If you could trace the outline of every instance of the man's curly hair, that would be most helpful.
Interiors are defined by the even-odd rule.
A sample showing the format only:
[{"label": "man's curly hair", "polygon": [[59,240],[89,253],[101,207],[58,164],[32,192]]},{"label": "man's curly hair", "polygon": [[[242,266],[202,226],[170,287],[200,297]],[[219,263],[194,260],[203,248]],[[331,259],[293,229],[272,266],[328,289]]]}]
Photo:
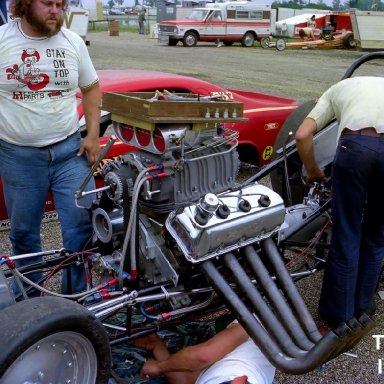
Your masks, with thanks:
[{"label": "man's curly hair", "polygon": [[[27,12],[28,14],[31,5],[34,0],[11,0],[9,6],[10,13],[12,19],[17,18],[22,18]],[[62,0],[62,9],[63,11],[67,9],[68,5],[68,0]]]}]

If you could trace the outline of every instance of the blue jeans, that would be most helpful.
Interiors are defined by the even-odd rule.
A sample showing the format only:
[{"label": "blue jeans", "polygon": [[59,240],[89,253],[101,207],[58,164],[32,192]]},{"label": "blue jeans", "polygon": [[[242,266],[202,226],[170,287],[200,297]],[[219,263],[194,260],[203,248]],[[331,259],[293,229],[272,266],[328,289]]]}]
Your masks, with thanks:
[{"label": "blue jeans", "polygon": [[[81,134],[77,132],[64,140],[52,145],[43,148],[17,146],[0,140],[0,151],[1,155],[0,174],[2,178],[5,201],[11,226],[10,238],[14,255],[37,252],[41,251],[40,229],[48,191],[52,192],[56,210],[60,221],[64,248],[74,252],[81,251],[92,235],[92,227],[90,218],[87,210],[78,208],[75,203],[75,193],[79,188],[89,171],[89,167],[86,155],[81,157],[75,156],[81,145]],[[84,268],[73,267],[72,282],[72,290],[76,292],[85,289]],[[28,265],[41,259],[38,257],[17,262],[18,266]],[[63,281],[63,292],[68,293],[66,272]],[[32,279],[37,282],[41,277],[41,273],[36,272]],[[88,190],[94,188],[94,181],[92,180],[87,187]],[[91,195],[88,200],[92,200]]]},{"label": "blue jeans", "polygon": [[145,21],[139,21],[139,34],[143,34],[145,33],[144,22]]},{"label": "blue jeans", "polygon": [[379,138],[357,135],[343,135],[340,139],[333,165],[332,176],[333,189],[332,200],[332,235],[329,255],[325,271],[319,307],[319,314],[333,326],[350,319],[363,311],[368,310],[371,306],[377,286],[384,254],[384,202],[382,190],[377,184],[384,179],[384,137]]}]

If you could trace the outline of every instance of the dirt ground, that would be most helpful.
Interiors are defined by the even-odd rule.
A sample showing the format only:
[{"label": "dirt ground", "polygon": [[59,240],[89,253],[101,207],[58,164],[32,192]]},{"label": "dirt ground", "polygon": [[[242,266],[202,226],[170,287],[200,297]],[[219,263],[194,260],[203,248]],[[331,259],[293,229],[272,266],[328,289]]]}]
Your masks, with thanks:
[{"label": "dirt ground", "polygon": [[[93,32],[88,34],[87,38],[90,42],[89,50],[97,69],[122,69],[126,68],[160,70],[197,77],[228,88],[259,92],[291,98],[303,101],[316,98],[332,84],[340,80],[349,66],[363,54],[359,51],[338,49],[287,49],[280,53],[273,48],[262,49],[257,42],[253,48],[244,48],[237,44],[230,47],[223,46],[218,48],[212,43],[198,43],[197,47],[185,48],[180,43],[174,47],[159,45],[156,39],[151,38],[147,35],[142,35],[121,31],[119,36],[109,36],[107,32]],[[378,64],[371,64],[361,68],[373,74],[377,73]]]},{"label": "dirt ground", "polygon": [[[364,53],[358,51],[340,50],[308,49],[277,51],[273,48],[263,49],[256,44],[254,48],[244,48],[239,45],[216,48],[214,44],[201,44],[193,48],[185,48],[180,44],[175,47],[159,46],[156,39],[141,35],[127,32],[120,32],[119,36],[109,36],[108,32],[90,32],[87,37],[90,42],[89,51],[97,69],[121,69],[126,68],[160,70],[197,77],[228,88],[259,92],[296,99],[302,102],[316,98],[332,84],[340,80],[349,66]],[[384,334],[384,314],[383,303],[378,303],[377,328],[361,342],[353,351],[357,357],[341,356],[320,369],[305,375],[291,376],[278,372],[274,384],[291,383],[332,383],[345,384],[366,383],[375,384],[384,382],[384,374],[378,374],[378,360],[384,357],[384,352],[376,350],[372,334]],[[299,284],[303,295],[312,313],[316,311],[317,298],[321,282],[321,274],[317,278],[305,279]],[[60,248],[60,233],[57,223],[48,223],[43,226],[42,235],[45,249]],[[356,73],[361,74],[384,75],[383,67],[375,62],[364,66]],[[0,251],[6,251],[8,247],[7,232],[1,232],[0,237]]]}]

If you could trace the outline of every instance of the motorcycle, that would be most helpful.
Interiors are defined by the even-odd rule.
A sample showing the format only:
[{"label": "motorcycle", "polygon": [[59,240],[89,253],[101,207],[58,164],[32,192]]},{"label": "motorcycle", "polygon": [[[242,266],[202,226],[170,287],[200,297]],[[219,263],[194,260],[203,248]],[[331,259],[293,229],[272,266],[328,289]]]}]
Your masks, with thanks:
[{"label": "motorcycle", "polygon": [[[230,123],[242,118],[241,106],[215,99],[162,94],[151,96],[124,94],[116,101],[115,97],[104,100],[112,113],[114,132],[99,159],[110,149],[116,138],[138,148],[104,164],[101,170],[105,184],[95,191],[99,196],[88,209],[91,215],[94,230],[93,247],[82,253],[73,253],[64,249],[11,257],[1,255],[0,262],[7,267],[0,271],[0,313],[2,321],[0,336],[4,346],[0,352],[0,383],[39,382],[107,383],[110,376],[111,347],[192,319],[203,319],[230,314],[239,321],[272,364],[282,372],[303,375],[351,348],[374,327],[373,320],[364,314],[322,335],[297,288],[296,281],[313,275],[323,268],[326,258],[331,196],[329,185],[316,185],[303,193],[302,169],[294,144],[283,126],[277,145],[281,150],[274,160],[247,180],[238,181],[240,163],[237,153],[237,132],[230,130]],[[72,264],[83,265],[88,275],[87,291],[65,295],[49,288],[52,279],[65,267],[69,272]],[[325,167],[332,162],[332,141],[336,122],[332,123],[316,135],[316,142],[328,151],[320,151]],[[155,106],[160,114],[169,107],[169,113],[183,109],[182,118],[151,116],[144,118],[139,108],[149,109]],[[41,262],[23,269],[15,267],[15,259],[32,256],[44,257]],[[16,301],[8,286],[11,277],[19,284],[21,293]],[[27,274],[36,269],[46,271],[38,285]],[[354,65],[354,69],[372,58],[384,58],[383,52],[365,56]],[[78,206],[88,194],[81,186],[75,196]],[[204,118],[189,117],[195,108],[204,109]],[[260,181],[271,176],[273,189]],[[291,249],[299,249],[298,257],[285,254]],[[298,267],[293,262],[306,256],[306,262]],[[38,290],[40,297],[27,298],[33,290]],[[299,188],[291,190],[298,180]],[[207,108],[214,108],[208,117]],[[97,163],[88,178],[93,176]],[[91,283],[97,277],[98,285]]]}]

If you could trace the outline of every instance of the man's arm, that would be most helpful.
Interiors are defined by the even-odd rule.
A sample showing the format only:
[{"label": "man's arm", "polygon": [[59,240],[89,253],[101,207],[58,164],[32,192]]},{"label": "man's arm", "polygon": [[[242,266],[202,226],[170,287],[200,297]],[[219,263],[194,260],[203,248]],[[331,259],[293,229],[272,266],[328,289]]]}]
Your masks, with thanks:
[{"label": "man's arm", "polygon": [[101,99],[99,81],[91,86],[86,88],[81,89],[83,97],[82,101],[86,123],[87,135],[84,139],[81,147],[77,154],[79,156],[81,156],[85,150],[88,156],[88,160],[91,165],[95,162],[99,153],[99,146],[100,110]]},{"label": "man's arm", "polygon": [[248,339],[248,335],[240,324],[235,324],[222,331],[206,342],[193,346],[186,347],[162,361],[148,360],[144,365],[141,373],[144,378],[147,375],[154,377],[172,372],[195,372],[196,376],[203,370],[222,358]]},{"label": "man's arm", "polygon": [[325,175],[318,165],[315,159],[314,152],[313,136],[317,129],[317,125],[315,121],[310,118],[306,118],[303,122],[299,127],[295,135],[296,143],[298,152],[300,157],[307,172],[307,180],[308,184],[312,184],[315,181],[321,181],[325,180]]}]

